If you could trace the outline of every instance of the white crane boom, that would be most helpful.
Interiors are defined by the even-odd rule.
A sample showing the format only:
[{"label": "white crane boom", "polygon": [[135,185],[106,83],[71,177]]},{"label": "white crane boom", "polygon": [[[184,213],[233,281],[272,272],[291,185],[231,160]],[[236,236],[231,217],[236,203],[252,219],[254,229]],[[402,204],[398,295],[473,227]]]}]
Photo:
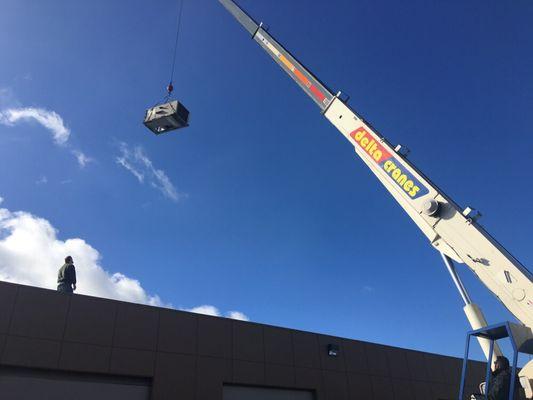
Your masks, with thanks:
[{"label": "white crane boom", "polygon": [[483,283],[519,321],[528,327],[533,327],[533,295],[532,274],[476,222],[477,217],[470,208],[462,209],[413,165],[402,153],[400,146],[395,147],[390,143],[322,83],[273,38],[262,26],[258,24],[231,0],[219,0],[230,13],[239,21],[258,43],[304,91],[319,107],[324,115],[345,137],[354,147],[358,155],[427,237],[432,245],[442,254],[466,303],[465,312],[475,330],[487,324],[474,303],[469,307],[470,301],[455,273],[450,259],[467,264]]}]

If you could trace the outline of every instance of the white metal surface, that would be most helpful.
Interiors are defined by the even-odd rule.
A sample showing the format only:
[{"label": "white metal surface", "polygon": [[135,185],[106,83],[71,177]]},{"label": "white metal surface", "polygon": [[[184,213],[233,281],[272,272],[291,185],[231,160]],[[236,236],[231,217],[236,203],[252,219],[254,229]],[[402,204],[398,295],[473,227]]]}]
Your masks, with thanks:
[{"label": "white metal surface", "polygon": [[[335,99],[325,113],[325,117],[349,140],[360,157],[438,250],[456,261],[467,264],[479,278],[500,300],[518,320],[528,326],[533,326],[533,287],[530,273],[474,221],[469,220],[458,206],[424,176],[407,160],[395,152],[391,145],[380,136],[339,99]],[[432,199],[439,203],[439,211],[433,215],[426,215],[423,211],[425,202]]]},{"label": "white metal surface", "polygon": [[[471,303],[464,306],[463,310],[473,330],[479,329],[487,326],[487,322],[483,314],[477,305],[473,303]],[[484,338],[478,337],[477,339],[487,360],[490,353],[490,341]],[[503,355],[497,343],[494,343],[494,357]]]}]

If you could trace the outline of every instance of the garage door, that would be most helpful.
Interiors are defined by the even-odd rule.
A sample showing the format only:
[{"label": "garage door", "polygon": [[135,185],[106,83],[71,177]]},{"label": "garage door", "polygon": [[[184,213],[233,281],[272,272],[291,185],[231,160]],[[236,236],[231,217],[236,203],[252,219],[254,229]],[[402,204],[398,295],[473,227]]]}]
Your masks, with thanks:
[{"label": "garage door", "polygon": [[150,381],[142,379],[133,379],[118,377],[112,377],[87,374],[80,374],[64,373],[53,371],[44,371],[28,369],[11,369],[1,368],[0,373],[0,398],[5,399],[30,400],[40,399],[47,400],[96,400],[131,400],[148,400],[150,396]]},{"label": "garage door", "polygon": [[257,387],[253,387],[229,385],[224,385],[223,392],[223,400],[314,400],[314,394],[312,391],[300,390],[276,389]]}]

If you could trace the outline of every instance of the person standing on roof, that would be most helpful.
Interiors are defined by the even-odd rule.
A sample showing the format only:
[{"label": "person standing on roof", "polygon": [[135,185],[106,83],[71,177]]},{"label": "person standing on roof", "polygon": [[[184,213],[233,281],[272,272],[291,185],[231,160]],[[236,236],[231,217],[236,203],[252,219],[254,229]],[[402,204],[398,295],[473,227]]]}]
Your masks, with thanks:
[{"label": "person standing on roof", "polygon": [[70,255],[65,258],[65,264],[59,269],[57,283],[58,283],[57,290],[60,292],[69,293],[73,293],[74,290],[76,290],[76,272],[75,267],[73,263],[73,259]]}]

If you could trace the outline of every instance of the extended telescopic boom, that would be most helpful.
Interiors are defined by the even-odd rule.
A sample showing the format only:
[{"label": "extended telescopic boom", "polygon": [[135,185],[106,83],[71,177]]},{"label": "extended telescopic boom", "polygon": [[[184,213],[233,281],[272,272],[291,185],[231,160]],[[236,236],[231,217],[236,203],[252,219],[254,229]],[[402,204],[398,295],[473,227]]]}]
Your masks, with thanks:
[{"label": "extended telescopic boom", "polygon": [[487,325],[481,313],[471,301],[454,270],[452,260],[467,264],[485,285],[520,322],[529,327],[533,327],[533,295],[532,274],[476,222],[477,217],[470,208],[462,209],[424,175],[402,154],[400,146],[394,147],[303,66],[267,32],[231,0],[219,0],[230,13],[238,20],[257,42],[305,92],[319,107],[324,115],[346,138],[354,147],[359,156],[428,238],[430,242],[443,256],[447,266],[466,304],[465,311],[474,329]]}]

